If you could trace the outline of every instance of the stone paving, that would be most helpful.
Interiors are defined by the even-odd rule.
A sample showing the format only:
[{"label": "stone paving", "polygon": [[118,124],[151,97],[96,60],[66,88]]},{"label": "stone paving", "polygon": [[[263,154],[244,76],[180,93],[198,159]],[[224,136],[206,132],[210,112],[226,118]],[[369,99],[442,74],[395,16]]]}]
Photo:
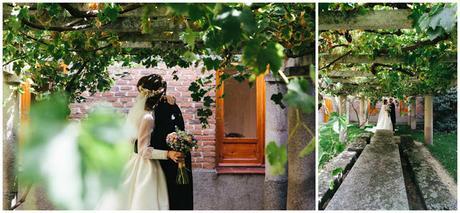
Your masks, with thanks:
[{"label": "stone paving", "polygon": [[326,210],[409,210],[409,206],[405,186],[398,146],[395,142],[392,131],[378,130],[371,139],[371,143],[365,147],[362,153],[333,197],[327,205]]}]

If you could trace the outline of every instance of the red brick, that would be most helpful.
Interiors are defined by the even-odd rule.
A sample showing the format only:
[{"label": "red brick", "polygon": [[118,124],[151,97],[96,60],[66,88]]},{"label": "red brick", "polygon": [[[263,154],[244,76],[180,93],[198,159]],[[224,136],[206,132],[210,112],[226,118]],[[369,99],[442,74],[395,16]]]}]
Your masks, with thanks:
[{"label": "red brick", "polygon": [[[138,79],[147,74],[156,73],[162,75],[168,84],[168,88],[167,93],[176,97],[177,102],[183,114],[187,130],[193,133],[199,142],[199,148],[192,153],[193,168],[198,168],[213,169],[215,166],[216,157],[215,146],[215,118],[211,117],[208,121],[211,127],[203,130],[196,114],[197,109],[203,104],[193,102],[191,98],[188,89],[190,83],[201,76],[201,67],[183,68],[176,67],[172,68],[168,68],[163,64],[159,64],[158,67],[146,69],[147,68],[110,68],[109,72],[113,73],[126,71],[131,74],[117,80],[111,90],[103,93],[97,93],[90,97],[89,93],[84,93],[89,100],[85,103],[71,105],[71,119],[81,119],[85,117],[89,107],[100,102],[110,102],[119,112],[126,113],[132,105],[137,95],[136,86]],[[172,79],[172,74],[176,69],[180,79],[177,81]],[[214,96],[215,91],[210,91],[208,94]]]}]

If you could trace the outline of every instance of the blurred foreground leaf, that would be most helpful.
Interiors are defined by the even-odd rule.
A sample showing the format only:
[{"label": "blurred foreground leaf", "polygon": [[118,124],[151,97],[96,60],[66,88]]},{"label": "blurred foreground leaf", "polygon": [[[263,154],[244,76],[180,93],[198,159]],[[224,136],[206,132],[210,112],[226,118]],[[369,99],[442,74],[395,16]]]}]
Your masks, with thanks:
[{"label": "blurred foreground leaf", "polygon": [[22,165],[20,173],[20,182],[25,183],[33,183],[44,186],[49,197],[54,205],[59,209],[92,209],[106,190],[118,187],[123,167],[126,163],[130,152],[126,129],[121,115],[117,114],[113,109],[105,108],[98,108],[89,114],[87,118],[79,122],[70,122],[67,118],[69,112],[67,98],[61,95],[52,96],[48,99],[32,105],[30,116],[30,122],[26,129],[25,144],[21,153]]},{"label": "blurred foreground leaf", "polygon": [[291,80],[290,80],[288,85],[287,86],[288,91],[286,95],[284,96],[283,100],[287,102],[289,106],[291,106],[299,109],[306,113],[308,113],[313,112],[315,105],[315,97],[311,95],[309,95],[308,90],[309,82],[304,78],[295,78]]},{"label": "blurred foreground leaf", "polygon": [[285,166],[287,162],[287,148],[285,144],[278,146],[274,141],[270,141],[266,148],[266,153],[271,169],[270,171],[272,175],[280,175],[285,173]]}]

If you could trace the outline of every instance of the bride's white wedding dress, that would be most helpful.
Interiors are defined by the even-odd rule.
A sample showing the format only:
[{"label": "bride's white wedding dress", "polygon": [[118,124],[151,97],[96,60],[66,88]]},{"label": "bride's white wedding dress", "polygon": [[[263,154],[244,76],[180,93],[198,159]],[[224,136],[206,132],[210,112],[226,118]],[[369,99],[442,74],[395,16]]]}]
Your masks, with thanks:
[{"label": "bride's white wedding dress", "polygon": [[169,206],[166,179],[159,162],[160,159],[167,159],[167,151],[154,149],[147,146],[150,144],[151,134],[154,128],[154,115],[150,112],[146,112],[141,119],[138,134],[138,154],[133,153],[124,170],[122,184],[119,190],[105,194],[99,203],[97,209],[104,210],[168,210]]},{"label": "bride's white wedding dress", "polygon": [[374,131],[382,129],[387,130],[393,130],[391,119],[388,110],[389,112],[389,105],[382,105],[381,109],[380,110],[377,122],[377,125],[373,128],[369,130],[372,132],[376,132]]}]

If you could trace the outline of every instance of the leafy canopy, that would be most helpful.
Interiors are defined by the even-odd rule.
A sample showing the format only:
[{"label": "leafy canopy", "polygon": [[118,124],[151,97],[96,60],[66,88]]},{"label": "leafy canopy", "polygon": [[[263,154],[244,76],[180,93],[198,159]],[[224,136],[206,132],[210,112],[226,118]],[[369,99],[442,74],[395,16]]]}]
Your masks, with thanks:
[{"label": "leafy canopy", "polygon": [[[100,3],[78,4],[39,3],[35,4],[5,4],[12,11],[4,21],[3,41],[4,45],[4,66],[12,63],[14,72],[23,78],[32,80],[34,89],[39,98],[60,91],[68,92],[71,101],[84,101],[82,93],[86,91],[93,93],[110,89],[116,77],[110,74],[107,68],[117,62],[122,62],[124,67],[135,63],[150,67],[156,66],[159,62],[163,62],[169,67],[185,67],[203,65],[203,76],[193,82],[189,87],[194,101],[204,102],[203,107],[197,112],[203,125],[207,126],[207,118],[212,115],[211,108],[214,104],[214,98],[209,94],[222,83],[211,84],[216,75],[216,70],[231,69],[237,70],[237,74],[220,79],[233,78],[238,80],[247,79],[252,83],[257,75],[264,74],[268,70],[276,76],[285,57],[296,57],[312,54],[314,50],[314,4],[184,4],[146,4]],[[134,48],[126,45],[126,40],[136,40],[141,36],[149,38],[152,44],[150,48]],[[312,97],[293,86],[294,89],[288,99],[290,103],[295,103]],[[131,22],[130,33],[122,33],[124,27]],[[307,72],[298,83],[306,84]],[[174,79],[178,80],[181,73],[175,73]],[[170,23],[166,27],[161,25],[161,21]]]},{"label": "leafy canopy", "polygon": [[[320,4],[321,11],[335,11],[343,14],[347,18],[359,15],[365,16],[371,10],[388,10],[405,9],[410,11],[410,18],[413,23],[413,29],[390,30],[386,29],[372,30],[355,29],[355,30],[324,31],[320,33],[319,47],[321,55],[333,55],[338,57],[347,56],[353,57],[360,56],[367,56],[371,61],[378,57],[382,57],[401,60],[401,62],[365,63],[336,63],[332,60],[327,61],[320,57],[320,85],[321,93],[333,95],[350,94],[373,98],[385,96],[392,96],[402,98],[408,96],[443,93],[456,84],[456,64],[454,59],[457,51],[456,32],[457,23],[456,10],[456,4],[439,3],[431,4],[413,4],[400,3],[396,4]],[[333,71],[340,71],[349,72],[353,77],[333,77],[329,74]],[[362,76],[358,73],[367,73],[371,76]],[[357,73],[353,76],[353,72]]]}]

